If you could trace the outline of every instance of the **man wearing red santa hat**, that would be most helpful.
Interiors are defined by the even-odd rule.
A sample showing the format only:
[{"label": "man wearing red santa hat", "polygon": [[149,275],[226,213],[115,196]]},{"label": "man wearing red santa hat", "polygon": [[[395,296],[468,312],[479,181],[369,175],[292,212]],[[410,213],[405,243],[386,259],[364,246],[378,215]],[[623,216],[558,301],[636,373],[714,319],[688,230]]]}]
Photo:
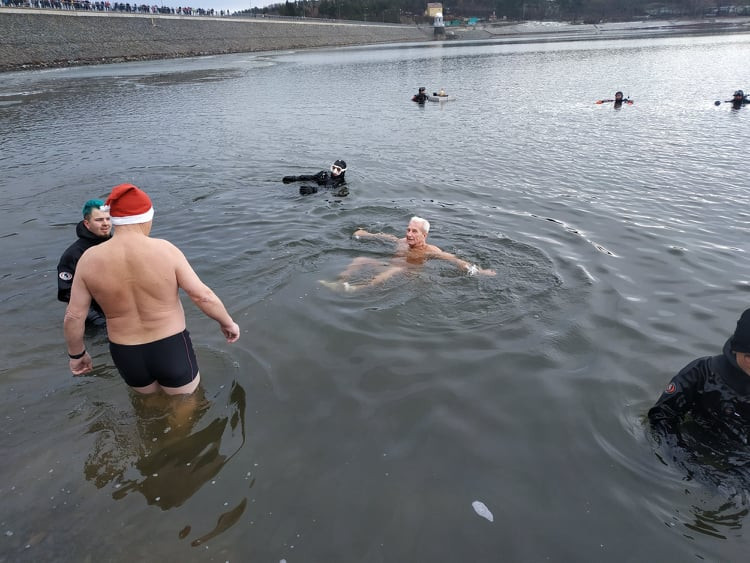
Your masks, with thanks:
[{"label": "man wearing red santa hat", "polygon": [[117,227],[111,240],[87,250],[78,263],[64,322],[64,330],[72,374],[78,375],[90,372],[94,364],[84,345],[85,320],[93,297],[105,313],[112,358],[125,382],[139,393],[152,393],[161,390],[168,394],[190,394],[198,387],[200,376],[178,291],[183,289],[200,310],[219,323],[227,342],[236,342],[241,331],[215,293],[200,280],[181,251],[169,241],[149,237],[154,211],[148,194],[131,184],[120,184],[113,189],[105,205],[109,207],[112,224]]}]

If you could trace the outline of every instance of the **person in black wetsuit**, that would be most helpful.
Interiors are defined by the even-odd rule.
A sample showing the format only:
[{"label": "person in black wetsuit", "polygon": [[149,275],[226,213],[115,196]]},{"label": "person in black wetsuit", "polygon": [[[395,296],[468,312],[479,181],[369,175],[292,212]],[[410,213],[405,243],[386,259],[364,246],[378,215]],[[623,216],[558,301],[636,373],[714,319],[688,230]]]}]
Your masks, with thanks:
[{"label": "person in black wetsuit", "polygon": [[349,193],[346,184],[345,174],[347,169],[346,161],[340,160],[336,160],[330,167],[330,171],[323,170],[313,175],[284,176],[282,180],[285,184],[301,181],[305,182],[310,181],[314,182],[318,185],[304,185],[300,186],[299,193],[302,195],[310,195],[318,192],[319,187],[334,190],[333,195],[340,197],[345,197]]},{"label": "person in black wetsuit", "polygon": [[[58,300],[66,303],[70,302],[70,294],[77,263],[86,250],[107,240],[111,237],[111,221],[109,211],[100,209],[104,204],[102,200],[92,199],[85,203],[82,210],[83,218],[76,226],[76,232],[78,239],[65,250],[60,259],[57,268]],[[99,305],[93,300],[85,322],[100,328],[106,327],[106,319]]]},{"label": "person in black wetsuit", "polygon": [[596,102],[598,104],[608,103],[613,102],[613,106],[616,108],[622,107],[623,103],[630,105],[634,102],[628,98],[624,98],[623,91],[616,91],[614,99],[603,99]]},{"label": "person in black wetsuit", "polygon": [[746,104],[750,103],[750,99],[745,95],[743,90],[738,90],[734,92],[732,99],[727,101],[727,103],[731,103],[734,109],[738,109],[742,107]]},{"label": "person in black wetsuit", "polygon": [[424,87],[419,87],[418,93],[416,94],[412,97],[412,101],[416,102],[419,104],[424,104],[426,101],[428,97],[426,93],[426,88]]},{"label": "person in black wetsuit", "polygon": [[699,358],[691,362],[673,377],[656,403],[648,412],[648,418],[657,439],[669,438],[673,441],[680,441],[683,420],[688,416],[694,425],[709,432],[715,437],[747,445],[750,439],[750,309],[746,309],[738,320],[735,332],[725,343],[722,354]]},{"label": "person in black wetsuit", "polygon": [[699,358],[691,362],[672,378],[655,404],[648,412],[648,420],[659,450],[656,454],[662,463],[673,465],[685,473],[687,480],[699,482],[712,488],[730,500],[738,500],[745,504],[750,503],[750,363],[750,309],[746,309],[738,320],[735,332],[726,342],[721,354]]}]

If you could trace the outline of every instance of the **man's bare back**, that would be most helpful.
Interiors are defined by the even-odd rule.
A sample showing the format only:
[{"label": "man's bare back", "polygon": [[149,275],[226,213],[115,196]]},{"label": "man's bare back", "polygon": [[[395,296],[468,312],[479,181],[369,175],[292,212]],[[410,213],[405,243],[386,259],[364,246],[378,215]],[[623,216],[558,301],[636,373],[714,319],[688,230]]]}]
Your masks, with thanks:
[{"label": "man's bare back", "polygon": [[239,339],[240,330],[214,292],[200,280],[181,251],[168,241],[149,238],[153,209],[149,196],[131,184],[121,184],[113,189],[107,202],[111,209],[112,223],[116,226],[113,238],[86,253],[79,261],[64,322],[64,329],[72,374],[79,375],[91,371],[93,363],[84,346],[84,320],[93,297],[105,313],[112,357],[123,379],[134,389],[143,393],[150,393],[161,389],[168,393],[193,393],[200,380],[197,362],[186,326],[184,310],[179,298],[179,288],[183,289],[200,310],[219,323],[221,330],[229,343]]},{"label": "man's bare back", "polygon": [[129,345],[150,342],[178,333],[185,329],[184,311],[178,295],[178,287],[183,287],[186,292],[200,290],[200,283],[181,251],[167,241],[151,238],[142,233],[119,227],[111,240],[103,244],[99,252],[89,253],[79,264],[79,274],[90,293],[106,313],[109,339],[114,342]]}]

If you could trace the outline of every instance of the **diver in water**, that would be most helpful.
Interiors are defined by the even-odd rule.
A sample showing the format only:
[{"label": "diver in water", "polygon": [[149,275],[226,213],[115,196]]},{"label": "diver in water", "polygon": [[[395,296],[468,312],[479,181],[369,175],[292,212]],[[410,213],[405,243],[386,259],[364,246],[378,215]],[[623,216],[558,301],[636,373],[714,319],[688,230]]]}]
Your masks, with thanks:
[{"label": "diver in water", "polygon": [[732,104],[733,109],[738,109],[742,107],[746,104],[750,103],[750,99],[744,94],[743,90],[736,90],[733,95],[732,100],[728,100],[727,102]]},{"label": "diver in water", "polygon": [[[750,103],[750,95],[745,95],[743,90],[736,90],[730,100],[725,100],[724,103],[732,104],[733,109],[739,109],[745,105]],[[723,101],[718,100],[713,103],[718,107]]]},{"label": "diver in water", "polygon": [[690,479],[718,489],[722,494],[746,499],[750,486],[750,366],[750,309],[746,309],[737,322],[735,331],[727,340],[719,354],[695,359],[684,367],[668,383],[656,403],[647,413],[653,437],[661,450],[658,455],[688,474]]},{"label": "diver in water", "polygon": [[419,89],[418,94],[416,94],[412,97],[412,101],[416,102],[419,104],[424,104],[426,101],[428,97],[426,93],[426,88],[424,87],[419,87]]},{"label": "diver in water", "polygon": [[596,102],[598,104],[608,103],[613,102],[615,108],[622,107],[623,103],[630,105],[634,102],[628,98],[624,98],[623,91],[616,91],[614,99],[603,99]]},{"label": "diver in water", "polygon": [[345,161],[341,160],[336,160],[330,167],[330,171],[323,170],[313,175],[287,176],[283,177],[282,181],[286,184],[301,181],[305,182],[309,181],[314,182],[318,185],[304,185],[300,186],[299,192],[302,196],[317,193],[320,187],[335,190],[333,195],[340,197],[345,197],[349,193],[346,184],[345,173],[347,169]]},{"label": "diver in water", "polygon": [[657,402],[648,412],[648,417],[657,439],[673,436],[679,439],[682,421],[688,414],[693,426],[701,427],[713,435],[736,440],[746,445],[750,442],[750,309],[746,309],[738,320],[734,334],[726,341],[720,354],[696,359],[683,368],[667,385]]}]

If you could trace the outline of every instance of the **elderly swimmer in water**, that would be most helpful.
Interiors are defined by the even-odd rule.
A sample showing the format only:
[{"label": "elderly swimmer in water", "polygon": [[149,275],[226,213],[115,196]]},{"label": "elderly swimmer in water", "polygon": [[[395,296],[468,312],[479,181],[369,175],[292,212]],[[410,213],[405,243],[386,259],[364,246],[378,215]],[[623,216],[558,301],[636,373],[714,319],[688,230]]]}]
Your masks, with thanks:
[{"label": "elderly swimmer in water", "polygon": [[[422,265],[427,259],[439,259],[448,261],[454,264],[469,275],[474,275],[478,274],[492,276],[497,275],[494,270],[481,268],[426,242],[430,227],[430,223],[421,217],[413,216],[408,224],[405,237],[401,238],[385,233],[371,233],[363,229],[359,229],[353,233],[356,239],[367,238],[372,238],[396,242],[396,250],[394,255],[390,260],[386,261],[365,257],[357,257],[350,264],[339,276],[339,280],[335,282],[320,280],[321,284],[330,288],[349,292],[383,283],[395,275],[404,272],[407,268]],[[369,282],[355,284],[348,281],[354,273],[367,266],[380,270]]]}]

